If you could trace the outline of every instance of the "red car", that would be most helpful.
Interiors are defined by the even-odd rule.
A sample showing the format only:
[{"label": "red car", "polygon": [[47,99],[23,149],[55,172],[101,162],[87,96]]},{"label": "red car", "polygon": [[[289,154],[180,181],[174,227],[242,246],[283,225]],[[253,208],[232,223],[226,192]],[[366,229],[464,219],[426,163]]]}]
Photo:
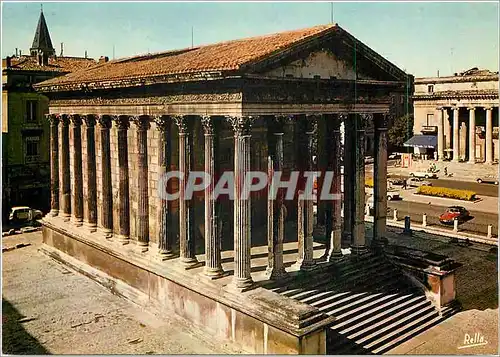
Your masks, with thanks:
[{"label": "red car", "polygon": [[467,220],[466,219],[470,217],[470,213],[464,207],[456,206],[451,206],[447,208],[446,212],[439,216],[439,221],[443,224],[453,224],[456,217],[457,220],[458,219],[459,224]]}]

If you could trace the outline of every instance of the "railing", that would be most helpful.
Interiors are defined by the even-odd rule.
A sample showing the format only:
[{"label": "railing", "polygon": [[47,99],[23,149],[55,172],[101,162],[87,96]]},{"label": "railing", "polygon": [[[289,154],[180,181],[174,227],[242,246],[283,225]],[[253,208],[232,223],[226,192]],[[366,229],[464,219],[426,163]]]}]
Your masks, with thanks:
[{"label": "railing", "polygon": [[36,163],[40,162],[40,156],[38,155],[33,155],[31,156],[26,156],[25,159],[25,163],[27,164]]}]

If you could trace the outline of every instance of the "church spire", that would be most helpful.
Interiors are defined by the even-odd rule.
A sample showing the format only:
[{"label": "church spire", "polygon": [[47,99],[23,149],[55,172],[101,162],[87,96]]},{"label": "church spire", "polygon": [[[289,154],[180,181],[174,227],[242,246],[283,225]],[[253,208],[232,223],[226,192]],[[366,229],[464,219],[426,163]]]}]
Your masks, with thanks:
[{"label": "church spire", "polygon": [[30,52],[32,56],[36,56],[41,53],[44,57],[52,56],[55,55],[55,49],[53,48],[50,36],[48,29],[43,12],[43,8],[41,8],[40,16],[36,30],[33,42]]}]

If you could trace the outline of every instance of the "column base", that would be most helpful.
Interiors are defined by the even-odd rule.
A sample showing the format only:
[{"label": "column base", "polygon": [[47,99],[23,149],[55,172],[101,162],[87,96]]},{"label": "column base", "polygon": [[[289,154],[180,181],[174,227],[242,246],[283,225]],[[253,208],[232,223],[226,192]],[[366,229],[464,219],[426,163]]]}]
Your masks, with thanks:
[{"label": "column base", "polygon": [[51,209],[51,211],[49,213],[50,216],[54,217],[59,215],[59,210],[57,209]]},{"label": "column base", "polygon": [[351,254],[357,255],[361,255],[365,254],[369,252],[368,248],[364,245],[360,246],[357,246],[351,245]]},{"label": "column base", "polygon": [[78,227],[82,226],[83,224],[83,219],[81,218],[77,218],[73,216],[70,219],[73,224]]},{"label": "column base", "polygon": [[180,261],[181,266],[186,270],[192,269],[198,267],[202,265],[196,258],[197,257],[191,258],[181,257],[179,263]]},{"label": "column base", "polygon": [[476,161],[475,160],[473,161],[470,160],[466,163],[471,164],[476,164]]},{"label": "column base", "polygon": [[138,241],[137,243],[137,247],[140,252],[143,253],[148,251],[149,247],[149,246],[148,242]]},{"label": "column base", "polygon": [[344,256],[341,251],[337,252],[333,252],[328,256],[327,261],[330,262],[336,262],[344,259]]},{"label": "column base", "polygon": [[103,234],[106,239],[108,239],[112,238],[113,234],[112,230],[108,228],[101,228],[103,227],[99,228],[99,232],[100,230],[101,234]]},{"label": "column base", "polygon": [[211,279],[211,280],[220,278],[226,275],[227,275],[222,268],[223,267],[213,268],[207,267],[206,264],[203,273],[204,276]]},{"label": "column base", "polygon": [[118,234],[120,235],[116,235],[116,240],[119,244],[124,245],[126,245],[130,243],[130,238],[129,236]]},{"label": "column base", "polygon": [[292,267],[300,271],[310,271],[315,269],[316,267],[316,263],[312,260],[308,261],[304,260],[300,261],[297,261]]},{"label": "column base", "polygon": [[251,277],[247,278],[234,278],[233,276],[233,279],[230,284],[227,285],[226,288],[228,291],[237,292],[241,293],[252,289],[253,287],[253,281]]},{"label": "column base", "polygon": [[84,222],[84,224],[89,231],[90,232],[92,233],[97,231],[97,224],[95,223]]},{"label": "column base", "polygon": [[61,216],[64,222],[69,222],[71,217],[72,216],[68,213],[64,213],[64,212],[59,216]]},{"label": "column base", "polygon": [[177,255],[175,254],[170,250],[159,249],[158,252],[158,257],[160,261],[163,261],[173,259],[177,257]]},{"label": "column base", "polygon": [[280,280],[285,278],[289,275],[288,274],[285,269],[283,265],[282,267],[278,269],[274,268],[267,267],[266,270],[266,274],[265,272],[266,278],[267,276],[269,280]]}]

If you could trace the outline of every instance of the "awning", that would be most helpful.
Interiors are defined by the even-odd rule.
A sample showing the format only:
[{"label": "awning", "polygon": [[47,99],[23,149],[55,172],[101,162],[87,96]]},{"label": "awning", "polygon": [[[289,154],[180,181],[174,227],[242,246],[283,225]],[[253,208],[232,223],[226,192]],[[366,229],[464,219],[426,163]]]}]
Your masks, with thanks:
[{"label": "awning", "polygon": [[404,146],[407,147],[430,148],[436,148],[437,146],[437,136],[431,135],[416,135],[404,143]]}]

